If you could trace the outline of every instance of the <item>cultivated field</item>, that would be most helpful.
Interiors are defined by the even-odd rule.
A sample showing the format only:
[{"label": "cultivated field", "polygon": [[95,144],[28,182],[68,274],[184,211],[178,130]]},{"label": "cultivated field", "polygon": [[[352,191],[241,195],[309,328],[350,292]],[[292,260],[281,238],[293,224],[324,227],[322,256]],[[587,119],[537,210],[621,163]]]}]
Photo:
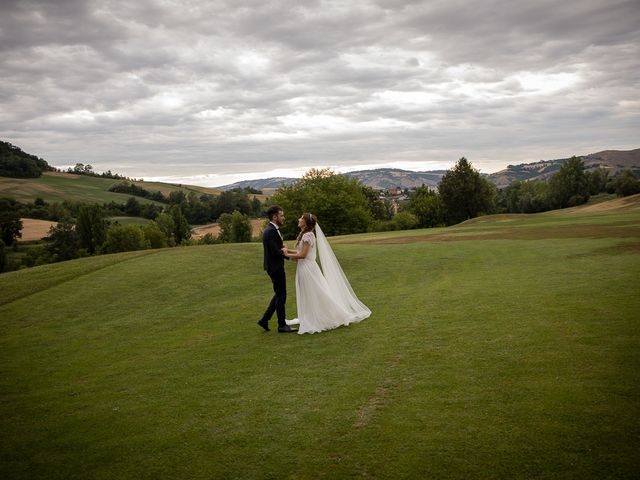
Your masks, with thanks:
[{"label": "cultivated field", "polygon": [[[487,217],[452,228],[346,236],[330,240],[359,298],[374,312],[362,323],[320,334],[303,336],[263,332],[256,324],[273,291],[262,269],[262,246],[255,243],[179,248],[100,256],[0,275],[0,477],[32,479],[291,478],[578,479],[635,478],[640,470],[640,296],[638,286],[640,263],[640,196],[622,206],[591,211],[587,208],[533,215]],[[294,264],[288,264],[288,318],[295,315]]]},{"label": "cultivated field", "polygon": [[[210,233],[215,237],[219,236],[220,231],[220,227],[218,223],[208,224],[209,225],[194,226],[192,233],[192,238],[199,239]],[[265,219],[251,219],[252,237],[259,237],[263,231],[266,221]]]},{"label": "cultivated field", "polygon": [[57,222],[36,219],[22,218],[23,227],[21,231],[21,238],[17,239],[20,241],[30,241],[39,240],[47,236],[51,227],[57,225]]}]

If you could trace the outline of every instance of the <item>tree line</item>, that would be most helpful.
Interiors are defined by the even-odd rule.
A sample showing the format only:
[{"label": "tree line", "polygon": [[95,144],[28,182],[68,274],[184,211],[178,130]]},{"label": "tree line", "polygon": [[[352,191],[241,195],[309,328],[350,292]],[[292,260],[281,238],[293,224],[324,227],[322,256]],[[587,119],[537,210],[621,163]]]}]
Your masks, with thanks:
[{"label": "tree line", "polygon": [[252,231],[249,217],[237,211],[222,214],[219,223],[221,230],[218,236],[208,234],[199,240],[192,239],[192,229],[178,205],[172,206],[145,225],[131,224],[123,224],[109,219],[100,205],[81,205],[77,217],[65,217],[50,229],[43,242],[22,247],[24,253],[19,260],[8,261],[9,246],[17,250],[17,241],[23,226],[19,215],[6,209],[6,199],[0,199],[0,226],[2,237],[0,241],[0,272],[89,256],[130,251],[171,247],[236,242],[250,242]]},{"label": "tree line", "polygon": [[587,202],[592,195],[605,192],[623,196],[640,193],[640,181],[631,170],[625,170],[612,178],[606,169],[600,168],[590,172],[586,171],[582,160],[575,156],[566,161],[548,181],[517,181],[503,189],[497,189],[495,185],[480,174],[464,156],[442,177],[437,189],[432,189],[424,185],[409,192],[407,200],[401,202],[395,214],[389,200],[381,197],[377,192],[353,179],[335,173],[330,170],[311,170],[295,183],[281,187],[271,201],[281,205],[289,216],[281,230],[285,238],[295,238],[297,230],[297,216],[304,211],[309,211],[317,215],[324,231],[329,235],[445,226],[455,224],[482,215],[498,213],[532,213],[579,205]]},{"label": "tree line", "polygon": [[401,205],[400,212],[395,218],[395,222],[405,228],[419,228],[452,225],[481,215],[499,213],[535,213],[585,204],[594,195],[605,193],[627,196],[640,193],[640,181],[631,170],[625,170],[612,177],[607,169],[599,168],[590,172],[586,170],[582,160],[574,156],[563,163],[559,170],[547,181],[542,180],[530,181],[515,181],[506,188],[498,189],[490,182],[481,176],[466,158],[461,158],[453,168],[447,171],[435,191],[423,186],[411,192],[408,200]]},{"label": "tree line", "polygon": [[[179,205],[190,224],[205,224],[218,221],[219,217],[224,214],[236,211],[248,216],[259,216],[263,207],[262,202],[254,195],[252,199],[248,198],[250,192],[245,189],[236,189],[223,192],[219,195],[199,194],[192,192],[185,193],[181,190],[175,190],[166,195],[159,191],[151,192],[131,182],[124,182],[113,186],[109,190],[114,192],[125,193],[170,205]],[[139,214],[144,216],[144,207],[136,200],[140,212],[136,213],[135,208],[131,208],[130,214],[135,216]],[[135,207],[134,198],[128,200]],[[145,217],[151,219],[155,217]]]},{"label": "tree line", "polygon": [[[356,180],[325,169],[312,169],[293,184],[281,187],[268,203],[283,206],[288,218],[281,229],[284,237],[291,240],[297,236],[297,217],[307,210],[317,215],[324,231],[329,236],[365,232],[435,227],[451,225],[482,215],[497,213],[531,213],[579,205],[588,201],[590,196],[603,192],[614,193],[623,196],[640,193],[640,180],[629,170],[612,177],[603,168],[587,172],[581,159],[572,156],[548,181],[517,181],[500,191],[463,157],[442,178],[436,190],[423,186],[412,191],[396,213],[390,200]],[[50,231],[47,244],[29,254],[25,265],[70,259],[80,256],[140,249],[207,243],[251,241],[250,217],[264,216],[265,206],[255,196],[250,201],[248,191],[236,189],[224,192],[217,197],[176,191],[170,193],[163,204],[142,204],[133,196],[124,204],[84,205],[75,203],[49,204],[40,199],[31,204],[22,204],[10,199],[0,199],[0,226],[3,251],[14,244],[21,228],[20,217],[40,218],[58,221],[58,225]],[[191,224],[204,224],[217,220],[222,230],[218,237],[208,235],[198,242],[190,240]],[[115,211],[134,216],[145,216],[152,221],[146,226],[112,224],[107,220]]]},{"label": "tree line", "polygon": [[[249,215],[237,210],[238,205],[235,201],[238,191],[224,196],[224,207],[231,211],[223,211],[217,218],[221,230],[218,236],[208,234],[198,241],[191,238],[191,225],[183,209],[193,208],[194,202],[186,196],[176,203],[164,206],[150,204],[141,206],[133,196],[124,204],[85,204],[77,202],[48,203],[41,199],[25,204],[9,198],[0,198],[0,272],[72,259],[87,256],[155,248],[234,242],[250,242],[252,231]],[[48,236],[36,245],[18,245],[17,241],[21,236],[23,225],[21,218],[34,218],[58,222],[48,231]],[[151,221],[144,225],[120,223],[109,218],[121,215],[138,216],[137,206],[143,209],[151,208],[153,212]],[[8,254],[12,252],[12,260],[8,261]],[[251,205],[248,201],[241,204]]]}]

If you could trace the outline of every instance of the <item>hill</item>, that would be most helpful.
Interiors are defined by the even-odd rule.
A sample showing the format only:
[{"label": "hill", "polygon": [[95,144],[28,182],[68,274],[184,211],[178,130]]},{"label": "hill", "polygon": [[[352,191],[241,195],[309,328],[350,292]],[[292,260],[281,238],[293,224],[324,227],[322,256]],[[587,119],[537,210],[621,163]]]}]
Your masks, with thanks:
[{"label": "hill", "polygon": [[[272,293],[268,279],[261,269],[262,247],[258,244],[212,245],[92,257],[0,275],[0,456],[0,477],[13,479],[138,478],[439,478],[634,478],[637,473],[640,435],[637,413],[640,396],[637,273],[640,268],[640,212],[637,206],[599,211],[563,211],[532,215],[482,217],[484,221],[442,229],[355,235],[329,239],[357,295],[374,313],[361,324],[305,337],[263,332],[255,324]],[[295,315],[294,265],[287,265],[289,319]]]},{"label": "hill", "polygon": [[[33,202],[37,197],[49,202],[75,201],[84,202],[108,203],[112,201],[123,204],[132,195],[120,193],[110,192],[109,188],[123,180],[112,179],[100,177],[56,172],[45,172],[40,178],[27,178],[29,179],[0,177],[0,197],[10,197],[22,202]],[[160,191],[166,195],[173,191],[193,192],[199,195],[206,193],[214,195],[219,194],[220,190],[201,187],[153,182],[135,181],[136,184],[151,192]],[[156,203],[150,200],[138,197],[140,203]]]},{"label": "hill", "polygon": [[[363,184],[378,190],[396,187],[403,189],[410,189],[418,187],[424,184],[433,188],[437,187],[446,170],[438,170],[419,172],[399,169],[383,168],[382,169],[364,170],[345,173],[349,177],[357,178]],[[567,158],[551,160],[542,160],[538,162],[509,165],[506,169],[490,174],[482,174],[501,189],[516,180],[534,180],[539,179],[546,180],[556,173]],[[640,149],[627,151],[609,150],[581,156],[588,171],[602,166],[613,174],[625,169],[631,169],[640,174]],[[287,185],[295,182],[297,178],[278,177],[274,178],[243,181],[220,187],[223,190],[251,187],[259,190],[279,188],[283,184]]]},{"label": "hill", "polygon": [[387,168],[381,169],[355,171],[344,174],[349,177],[358,179],[360,182],[377,190],[399,187],[403,189],[409,188],[410,189],[420,187],[422,184],[435,188],[439,183],[446,170],[440,170],[425,172],[417,172],[398,169],[392,169]]},{"label": "hill", "polygon": [[[423,184],[433,187],[437,186],[441,178],[446,171],[440,170],[425,172],[417,172],[400,169],[384,168],[379,169],[365,170],[349,172],[344,174],[345,176],[357,179],[362,183],[375,189],[380,190],[397,187],[406,188],[413,188],[421,186]],[[269,190],[276,189],[283,185],[289,185],[299,179],[297,178],[285,177],[276,177],[264,179],[242,181],[220,187],[219,188],[223,190],[228,190],[236,188],[254,188],[260,190]]]},{"label": "hill", "polygon": [[45,171],[51,171],[53,170],[44,159],[35,156],[22,151],[19,147],[15,146],[8,142],[0,141],[0,176],[22,178],[30,178],[39,177]]},{"label": "hill", "polygon": [[[530,180],[548,180],[551,176],[559,171],[561,166],[568,158],[547,160],[527,164],[509,165],[506,169],[487,175],[487,178],[493,182],[497,187],[502,188],[507,186],[517,180],[523,181]],[[583,161],[587,171],[597,168],[604,168],[610,172],[612,176],[622,170],[629,169],[634,171],[640,174],[640,149],[626,151],[608,150],[596,153],[580,156]]]}]

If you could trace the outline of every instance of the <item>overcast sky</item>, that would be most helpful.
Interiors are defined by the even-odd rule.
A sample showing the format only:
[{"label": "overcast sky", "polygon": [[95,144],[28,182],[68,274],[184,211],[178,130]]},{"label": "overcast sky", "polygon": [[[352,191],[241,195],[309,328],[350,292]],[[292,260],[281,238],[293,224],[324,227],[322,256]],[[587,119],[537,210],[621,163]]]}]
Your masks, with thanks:
[{"label": "overcast sky", "polygon": [[61,167],[83,163],[131,176],[213,186],[242,179],[300,175],[310,167],[330,166],[341,171],[391,166],[415,170],[449,168],[462,155],[488,174],[513,164],[610,150],[640,148],[640,1],[601,0],[459,1],[339,0],[335,1],[143,0],[0,0],[0,137]]}]

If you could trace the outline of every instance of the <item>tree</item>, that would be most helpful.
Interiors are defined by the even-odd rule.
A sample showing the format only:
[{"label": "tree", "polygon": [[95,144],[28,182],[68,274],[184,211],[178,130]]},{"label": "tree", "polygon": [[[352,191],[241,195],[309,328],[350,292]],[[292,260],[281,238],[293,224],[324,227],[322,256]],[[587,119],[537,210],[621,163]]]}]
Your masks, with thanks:
[{"label": "tree", "polygon": [[228,213],[222,213],[218,219],[218,225],[220,228],[220,232],[218,236],[218,240],[223,243],[230,243],[232,236],[232,215]]},{"label": "tree", "polygon": [[590,194],[590,189],[589,180],[585,172],[584,165],[581,159],[574,156],[565,161],[558,172],[552,176],[549,182],[551,203],[554,208],[564,208],[579,205],[588,201]]},{"label": "tree", "polygon": [[442,203],[445,208],[446,223],[453,224],[484,214],[491,213],[495,206],[495,187],[488,181],[480,176],[479,172],[471,166],[470,162],[463,156],[456,164],[453,169],[448,170],[441,180],[438,189]]},{"label": "tree", "polygon": [[80,209],[76,225],[76,230],[79,237],[79,243],[81,247],[86,249],[89,254],[95,254],[98,249],[106,240],[107,222],[105,218],[104,213],[101,207],[97,205],[83,205]]},{"label": "tree", "polygon": [[76,231],[75,226],[70,220],[64,220],[55,225],[50,228],[47,239],[51,242],[47,246],[47,248],[53,256],[56,261],[63,261],[77,258],[79,246],[79,237]]},{"label": "tree", "polygon": [[103,247],[104,253],[113,253],[146,249],[150,246],[148,241],[145,237],[142,228],[138,225],[133,224],[125,225],[116,224],[111,226],[107,232],[107,237]]},{"label": "tree", "polygon": [[609,179],[609,171],[604,168],[600,167],[595,169],[592,171],[587,173],[589,182],[590,190],[590,194],[593,195],[606,191],[606,186]]},{"label": "tree", "polygon": [[0,272],[3,272],[7,264],[7,257],[5,249],[5,244],[1,238],[0,240]]},{"label": "tree", "polygon": [[218,222],[220,229],[218,240],[223,243],[234,243],[249,242],[251,241],[252,229],[249,217],[235,210],[232,214],[224,213],[219,217]]},{"label": "tree", "polygon": [[510,185],[499,192],[499,203],[502,211],[513,213],[535,213],[550,210],[551,208],[549,196],[549,184],[544,181],[539,181],[532,180],[528,181],[515,181]]},{"label": "tree", "polygon": [[17,239],[22,237],[21,231],[23,226],[17,204],[18,203],[11,199],[3,198],[0,201],[0,240],[2,240],[6,246],[14,245]]},{"label": "tree", "polygon": [[614,188],[617,196],[622,197],[636,194],[640,192],[640,181],[630,170],[626,170],[614,178],[613,183]]},{"label": "tree", "polygon": [[185,203],[186,203],[186,196],[184,192],[180,190],[173,190],[175,191],[171,191],[168,197],[168,202],[172,205],[179,205]]},{"label": "tree", "polygon": [[262,209],[262,202],[255,196],[254,196],[251,202],[251,213],[254,217],[258,217],[261,215]]},{"label": "tree", "polygon": [[139,201],[134,197],[129,197],[125,205],[125,211],[128,215],[135,216],[139,216],[141,212],[141,205]]},{"label": "tree", "polygon": [[380,197],[379,193],[372,188],[368,186],[363,185],[362,189],[368,203],[368,207],[374,220],[388,220],[391,218],[391,214],[390,210],[388,206]]},{"label": "tree", "polygon": [[215,203],[213,206],[213,218],[217,219],[224,213],[232,213],[236,210],[244,214],[249,215],[252,213],[253,207],[245,190],[239,189],[235,189],[222,192],[216,199]]},{"label": "tree", "polygon": [[180,205],[173,205],[169,212],[174,222],[173,237],[176,243],[177,244],[181,244],[184,240],[188,240],[191,236],[191,228],[186,218],[183,214]]},{"label": "tree", "polygon": [[28,154],[24,152],[19,148],[7,142],[0,141],[0,176],[19,178],[35,178],[40,177],[43,171],[49,171],[53,170],[46,161],[34,155]]},{"label": "tree", "polygon": [[170,246],[175,246],[175,241],[173,235],[175,228],[175,223],[172,216],[167,213],[163,213],[158,215],[154,221],[154,222],[162,232],[167,240],[167,244]]},{"label": "tree", "polygon": [[146,239],[149,245],[149,247],[155,249],[160,248],[164,248],[168,246],[168,240],[166,235],[160,228],[157,223],[151,222],[143,227],[143,232]]},{"label": "tree", "polygon": [[373,220],[368,201],[361,184],[357,180],[342,175],[338,175],[328,169],[311,169],[298,181],[288,186],[282,186],[271,199],[272,203],[280,205],[284,209],[286,216],[285,224],[281,229],[284,238],[295,238],[297,234],[297,219],[303,212],[310,212],[316,215],[325,234],[329,236],[334,235],[365,232]]},{"label": "tree", "polygon": [[408,205],[408,210],[416,216],[418,221],[418,226],[423,227],[436,227],[444,224],[444,207],[440,198],[437,192],[432,191],[423,184],[411,194]]}]

